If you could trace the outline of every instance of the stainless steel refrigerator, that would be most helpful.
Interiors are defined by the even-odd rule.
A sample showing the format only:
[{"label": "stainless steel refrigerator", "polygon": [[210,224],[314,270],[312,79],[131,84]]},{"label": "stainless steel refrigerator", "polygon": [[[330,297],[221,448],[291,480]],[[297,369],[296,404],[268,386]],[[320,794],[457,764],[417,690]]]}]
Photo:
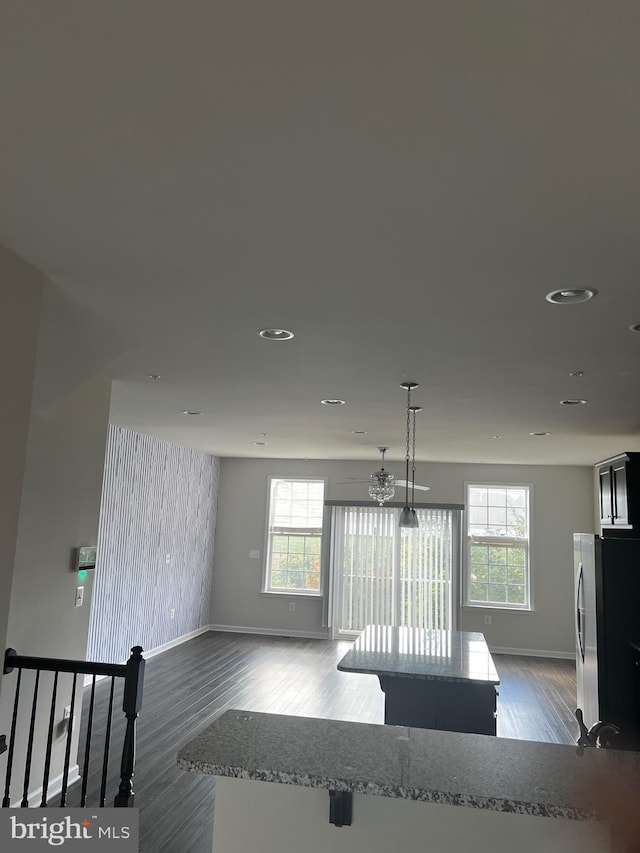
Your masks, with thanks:
[{"label": "stainless steel refrigerator", "polygon": [[620,728],[620,734],[612,740],[611,747],[625,749],[640,749],[640,674],[637,663],[640,638],[640,540],[629,539],[603,538],[590,534],[574,534],[575,604],[577,697],[577,707],[582,709],[587,728],[599,721],[611,723]]}]

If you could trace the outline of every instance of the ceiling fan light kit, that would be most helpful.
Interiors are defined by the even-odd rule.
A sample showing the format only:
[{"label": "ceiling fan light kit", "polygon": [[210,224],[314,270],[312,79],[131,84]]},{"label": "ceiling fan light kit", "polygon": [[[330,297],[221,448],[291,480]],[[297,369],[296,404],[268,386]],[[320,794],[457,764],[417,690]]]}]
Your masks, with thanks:
[{"label": "ceiling fan light kit", "polygon": [[[416,484],[415,479],[415,452],[416,414],[421,411],[422,407],[411,404],[411,390],[419,384],[410,381],[400,384],[407,392],[406,454],[405,459],[405,480],[400,480],[384,468],[386,446],[379,446],[378,449],[381,454],[381,467],[377,470],[370,473],[368,480],[360,480],[356,478],[349,478],[345,485],[356,483],[367,483],[369,497],[375,501],[381,507],[395,496],[396,487],[405,487],[405,503],[399,519],[399,527],[416,528],[420,525],[414,507],[414,500],[415,490],[428,491],[430,487]],[[409,479],[409,464],[412,460],[411,479]],[[411,439],[413,435],[413,451],[410,455]],[[411,490],[411,500],[409,500],[409,490]]]},{"label": "ceiling fan light kit", "polygon": [[387,447],[378,447],[382,457],[381,462],[381,467],[370,475],[372,481],[368,491],[370,497],[377,502],[379,506],[383,506],[385,501],[389,500],[394,497],[395,493],[394,480],[394,475],[384,469],[384,457]]}]

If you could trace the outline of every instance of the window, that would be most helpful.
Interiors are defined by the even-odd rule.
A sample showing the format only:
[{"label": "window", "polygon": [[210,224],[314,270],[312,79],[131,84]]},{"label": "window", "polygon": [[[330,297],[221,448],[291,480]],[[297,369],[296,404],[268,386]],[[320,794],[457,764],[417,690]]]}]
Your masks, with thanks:
[{"label": "window", "polygon": [[416,509],[419,522],[419,529],[401,529],[398,525],[400,508],[368,506],[335,506],[333,515],[332,577],[333,583],[332,624],[335,636],[346,636],[362,631],[367,624],[395,625],[443,630],[452,628],[452,581],[458,565],[459,512],[439,508]]},{"label": "window", "polygon": [[531,609],[530,578],[530,485],[483,485],[469,484],[467,488],[467,544],[465,586],[465,604],[473,606],[496,607],[515,609]]},{"label": "window", "polygon": [[319,595],[321,591],[321,553],[325,480],[309,480],[270,478],[267,541],[266,577],[264,591],[271,592],[293,592],[301,594]]}]

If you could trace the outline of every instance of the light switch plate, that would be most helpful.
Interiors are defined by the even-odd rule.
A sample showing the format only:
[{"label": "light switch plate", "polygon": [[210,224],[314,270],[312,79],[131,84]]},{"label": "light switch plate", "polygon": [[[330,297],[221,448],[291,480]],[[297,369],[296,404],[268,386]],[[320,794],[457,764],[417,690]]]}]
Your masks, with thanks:
[{"label": "light switch plate", "polygon": [[84,586],[78,586],[76,589],[75,603],[75,607],[80,607],[83,605],[84,595]]}]

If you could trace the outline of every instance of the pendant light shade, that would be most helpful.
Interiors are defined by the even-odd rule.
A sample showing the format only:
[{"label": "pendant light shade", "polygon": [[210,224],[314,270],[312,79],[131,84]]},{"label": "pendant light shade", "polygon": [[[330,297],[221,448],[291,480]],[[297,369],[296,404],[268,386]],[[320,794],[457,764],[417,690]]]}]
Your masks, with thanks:
[{"label": "pendant light shade", "polygon": [[399,523],[399,528],[415,528],[419,527],[417,515],[415,509],[408,506],[405,506],[402,511],[400,516]]},{"label": "pendant light shade", "polygon": [[[405,382],[400,385],[407,390],[406,446],[405,463],[405,504],[400,516],[399,523],[399,528],[415,528],[419,527],[417,515],[413,506],[413,485],[415,481],[415,420],[416,412],[421,411],[420,407],[411,406],[411,389],[418,387],[418,383],[412,382]],[[412,470],[411,481],[409,480],[409,472],[412,417],[413,419],[413,437]],[[411,503],[409,493],[410,487],[411,482]]]}]

